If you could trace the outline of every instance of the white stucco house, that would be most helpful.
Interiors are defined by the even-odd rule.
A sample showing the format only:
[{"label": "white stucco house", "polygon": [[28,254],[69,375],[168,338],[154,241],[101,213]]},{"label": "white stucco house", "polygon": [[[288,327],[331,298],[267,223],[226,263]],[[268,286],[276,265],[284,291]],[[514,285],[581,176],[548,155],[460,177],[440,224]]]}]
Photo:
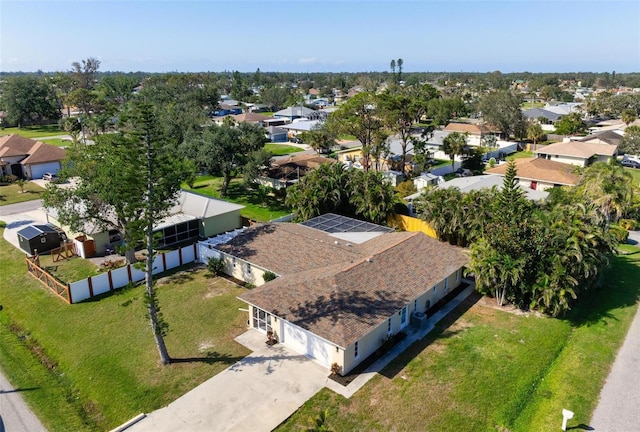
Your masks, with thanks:
[{"label": "white stucco house", "polygon": [[[337,366],[344,376],[380,347],[387,338],[410,326],[410,318],[428,315],[431,308],[462,283],[462,269],[469,259],[459,249],[417,232],[394,232],[388,228],[332,214],[326,214],[302,223],[274,223],[258,224],[244,230],[225,243],[215,246],[216,253],[224,259],[226,273],[258,286],[238,297],[249,305],[248,321],[251,328],[262,333],[272,332],[280,342],[329,369]],[[264,278],[268,272],[276,279]]]}]

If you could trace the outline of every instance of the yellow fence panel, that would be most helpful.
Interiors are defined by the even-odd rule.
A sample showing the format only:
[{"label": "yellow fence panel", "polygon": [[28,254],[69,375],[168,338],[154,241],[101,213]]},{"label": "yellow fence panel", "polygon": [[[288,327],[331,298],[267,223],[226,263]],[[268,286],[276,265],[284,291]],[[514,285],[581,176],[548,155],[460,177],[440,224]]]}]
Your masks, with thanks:
[{"label": "yellow fence panel", "polygon": [[420,219],[404,215],[396,215],[389,218],[390,225],[395,226],[399,229],[404,231],[415,232],[422,232],[429,236],[437,239],[437,235],[434,229],[426,222]]}]

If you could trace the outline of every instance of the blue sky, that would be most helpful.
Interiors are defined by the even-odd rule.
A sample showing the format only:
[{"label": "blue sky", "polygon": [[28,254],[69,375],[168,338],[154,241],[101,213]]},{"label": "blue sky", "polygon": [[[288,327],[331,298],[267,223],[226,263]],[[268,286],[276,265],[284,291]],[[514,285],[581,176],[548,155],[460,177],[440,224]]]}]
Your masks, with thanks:
[{"label": "blue sky", "polygon": [[68,70],[72,62],[92,57],[102,60],[101,70],[164,72],[240,70],[244,72],[263,71],[318,72],[386,71],[391,59],[403,58],[405,71],[503,71],[557,72],[578,71],[640,72],[640,1],[634,1],[395,1],[205,1],[58,1],[0,0],[0,71]]}]

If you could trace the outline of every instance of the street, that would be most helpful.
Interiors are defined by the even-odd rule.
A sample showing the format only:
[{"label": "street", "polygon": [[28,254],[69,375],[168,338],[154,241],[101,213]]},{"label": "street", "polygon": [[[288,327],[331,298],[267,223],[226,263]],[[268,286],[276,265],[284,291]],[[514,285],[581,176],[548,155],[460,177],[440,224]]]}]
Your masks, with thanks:
[{"label": "street", "polygon": [[31,411],[20,395],[20,391],[29,391],[29,388],[23,389],[14,389],[0,372],[0,432],[34,432],[47,431],[37,418]]}]

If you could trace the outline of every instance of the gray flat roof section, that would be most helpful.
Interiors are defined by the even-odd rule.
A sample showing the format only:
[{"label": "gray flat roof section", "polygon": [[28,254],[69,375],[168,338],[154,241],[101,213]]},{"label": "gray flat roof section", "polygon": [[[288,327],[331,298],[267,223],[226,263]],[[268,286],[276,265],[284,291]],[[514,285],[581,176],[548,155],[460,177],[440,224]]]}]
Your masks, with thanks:
[{"label": "gray flat roof section", "polygon": [[321,215],[301,223],[302,225],[329,233],[350,233],[373,232],[378,232],[382,233],[395,231],[393,229],[379,225],[339,215],[331,213],[326,213],[328,214]]}]

